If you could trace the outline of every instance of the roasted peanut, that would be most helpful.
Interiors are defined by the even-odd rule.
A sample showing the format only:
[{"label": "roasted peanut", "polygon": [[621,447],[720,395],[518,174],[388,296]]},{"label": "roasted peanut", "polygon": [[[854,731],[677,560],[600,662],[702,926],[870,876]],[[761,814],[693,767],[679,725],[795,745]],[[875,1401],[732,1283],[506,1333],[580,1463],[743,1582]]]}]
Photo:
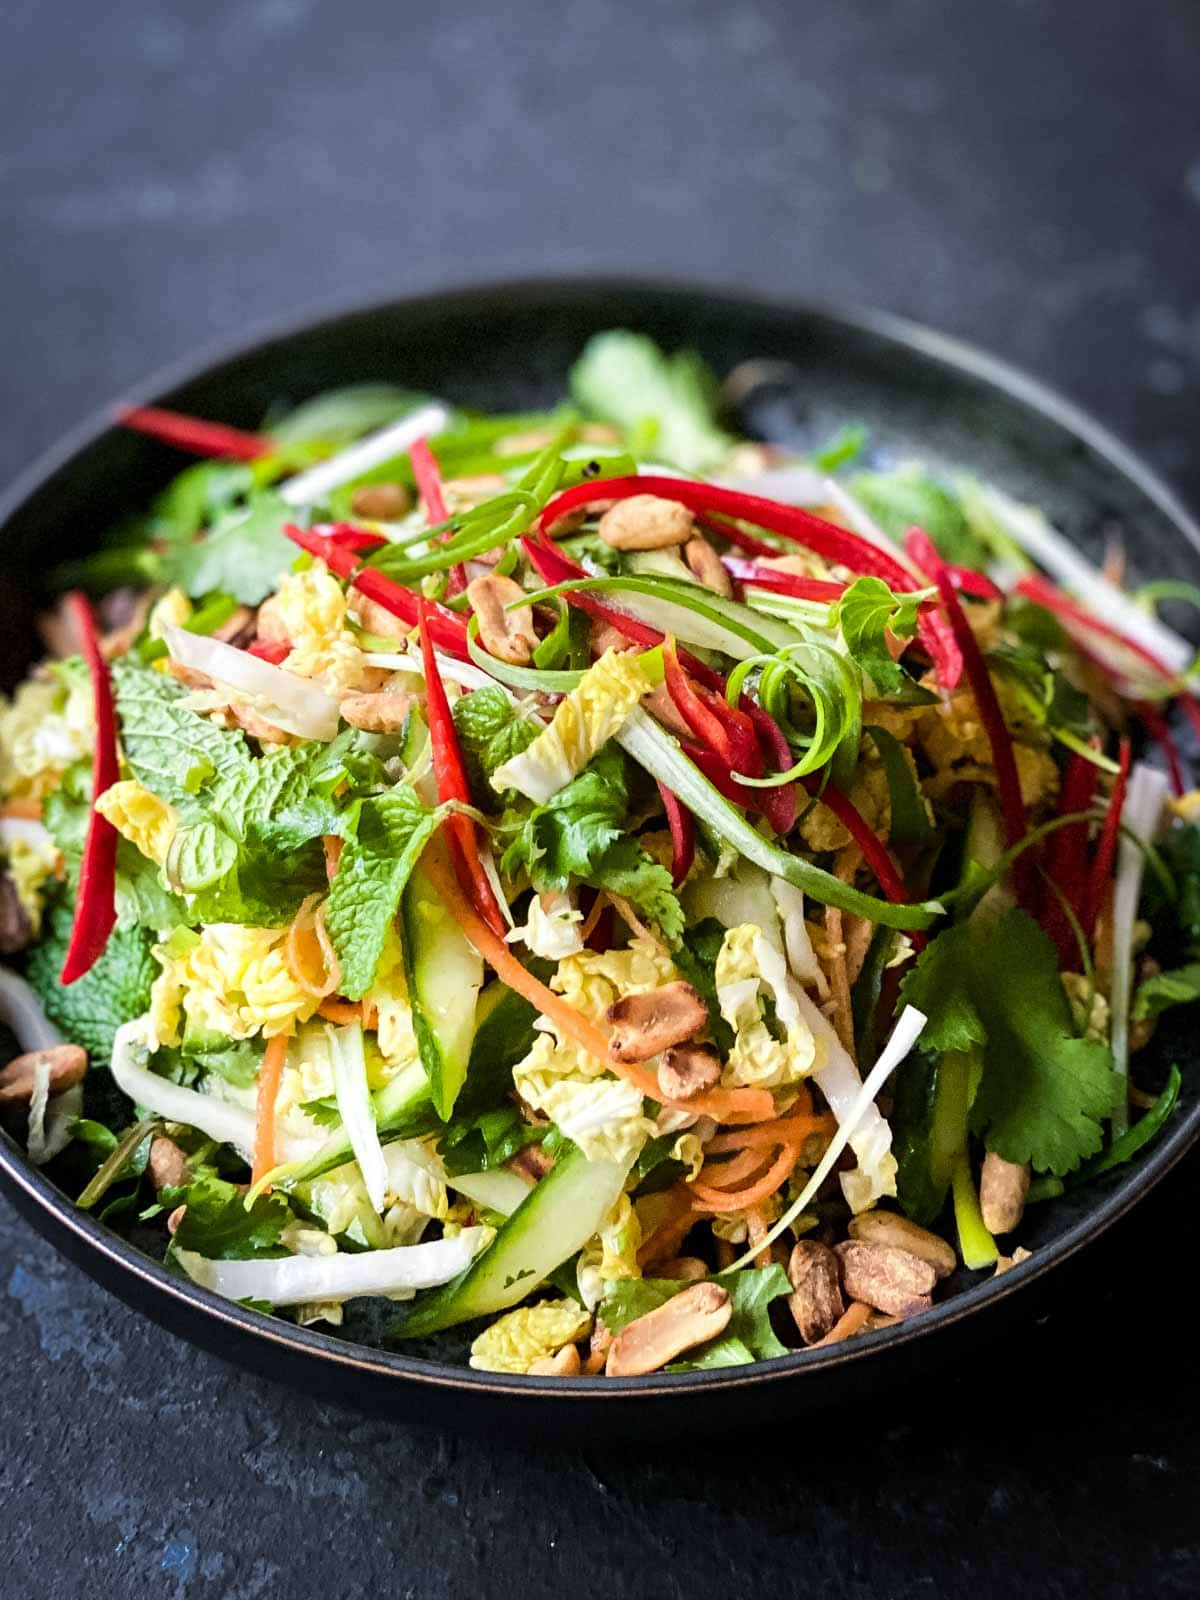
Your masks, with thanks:
[{"label": "roasted peanut", "polygon": [[615,1337],[608,1353],[605,1371],[610,1376],[635,1376],[657,1371],[683,1352],[720,1335],[732,1317],[732,1303],[727,1290],[713,1281],[695,1283],[657,1308],[627,1324]]},{"label": "roasted peanut", "polygon": [[291,736],[248,706],[234,703],[225,706],[224,715],[250,736],[262,743],[285,744],[290,741]]},{"label": "roasted peanut", "polygon": [[50,1076],[49,1093],[57,1094],[82,1082],[87,1070],[87,1053],[78,1045],[60,1044],[22,1054],[14,1058],[0,1072],[0,1104],[27,1104],[32,1098],[39,1067],[48,1067]]},{"label": "roasted peanut", "polygon": [[732,596],[732,583],[728,572],[717,553],[704,537],[697,536],[689,539],[684,549],[684,559],[699,584],[726,598]]},{"label": "roasted peanut", "polygon": [[664,1097],[672,1101],[683,1101],[713,1089],[720,1079],[722,1067],[720,1056],[711,1044],[686,1042],[665,1051],[658,1069],[658,1083]]},{"label": "roasted peanut", "polygon": [[850,1240],[835,1247],[841,1263],[844,1289],[848,1296],[888,1315],[906,1317],[929,1307],[937,1273],[934,1266],[904,1250],[890,1246]]},{"label": "roasted peanut", "polygon": [[552,1355],[536,1359],[529,1368],[529,1374],[534,1375],[571,1377],[580,1375],[582,1366],[579,1350],[575,1344],[568,1344]]},{"label": "roasted peanut", "polygon": [[693,1037],[706,1025],[708,1018],[707,1007],[698,992],[687,982],[679,980],[640,994],[623,997],[608,1008],[606,1017],[613,1029],[609,1047],[617,1060],[624,1062],[641,1062]]},{"label": "roasted peanut", "polygon": [[993,1152],[988,1152],[985,1156],[981,1172],[980,1189],[980,1205],[985,1225],[990,1232],[1003,1235],[1012,1232],[1021,1222],[1031,1179],[1029,1165],[1007,1161]]},{"label": "roasted peanut", "polygon": [[351,509],[355,515],[369,520],[382,521],[396,520],[405,516],[412,509],[412,496],[403,484],[396,482],[381,482],[361,486],[353,491],[351,498]]},{"label": "roasted peanut", "polygon": [[534,1185],[551,1170],[554,1164],[554,1158],[537,1143],[531,1143],[524,1147],[507,1162],[508,1167]]},{"label": "roasted peanut", "polygon": [[656,1265],[652,1275],[657,1278],[689,1282],[700,1282],[709,1276],[709,1269],[706,1263],[698,1257],[680,1256]]},{"label": "roasted peanut", "polygon": [[788,1277],[794,1289],[787,1303],[804,1344],[811,1345],[822,1339],[834,1328],[844,1311],[844,1303],[840,1287],[838,1258],[831,1249],[815,1240],[801,1240],[793,1248],[787,1266]]},{"label": "roasted peanut", "polygon": [[281,644],[287,642],[289,638],[286,626],[282,618],[280,605],[277,596],[270,596],[259,606],[256,621],[258,639],[268,642]]},{"label": "roasted peanut", "polygon": [[171,1138],[159,1135],[151,1141],[147,1164],[147,1171],[156,1189],[182,1187],[190,1181],[190,1169],[185,1153]]},{"label": "roasted peanut", "polygon": [[373,599],[363,594],[358,589],[351,589],[350,594],[350,603],[364,631],[385,639],[405,640],[412,630],[411,625],[389,611]]},{"label": "roasted peanut", "polygon": [[636,551],[665,548],[686,544],[694,535],[695,519],[692,513],[676,502],[648,494],[635,496],[618,502],[605,512],[599,523],[599,532],[602,539],[615,549]]},{"label": "roasted peanut", "polygon": [[506,479],[500,474],[481,474],[445,480],[442,487],[447,510],[450,515],[469,509],[505,491],[509,486]]},{"label": "roasted peanut", "polygon": [[403,693],[376,692],[372,693],[355,692],[344,696],[339,705],[340,716],[350,725],[364,731],[375,733],[395,733],[403,729],[408,713],[411,697]]},{"label": "roasted peanut", "polygon": [[954,1271],[957,1263],[955,1251],[947,1242],[928,1230],[917,1225],[898,1213],[884,1210],[873,1210],[859,1213],[851,1219],[848,1229],[851,1239],[870,1244],[885,1245],[906,1251],[933,1266],[938,1278],[944,1278]]},{"label": "roasted peanut", "polygon": [[512,578],[494,574],[474,578],[467,586],[467,597],[479,623],[479,631],[485,650],[499,659],[514,665],[527,665],[538,642],[531,607],[522,604],[511,610],[506,608],[523,598],[524,591]]},{"label": "roasted peanut", "polygon": [[166,1222],[167,1231],[170,1235],[174,1235],[181,1223],[187,1209],[186,1204],[181,1204],[168,1214]]}]

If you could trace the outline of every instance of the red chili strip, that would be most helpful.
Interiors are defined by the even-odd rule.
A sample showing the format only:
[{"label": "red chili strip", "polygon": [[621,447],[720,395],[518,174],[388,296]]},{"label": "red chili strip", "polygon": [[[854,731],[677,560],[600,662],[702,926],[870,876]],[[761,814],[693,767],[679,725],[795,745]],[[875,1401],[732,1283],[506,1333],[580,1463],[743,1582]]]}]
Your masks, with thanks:
[{"label": "red chili strip", "polygon": [[807,790],[829,808],[849,834],[876,878],[887,899],[896,904],[907,903],[909,897],[898,868],[890,853],[849,797],[832,783],[822,783],[821,775],[811,774],[802,780]]},{"label": "red chili strip", "polygon": [[680,663],[674,639],[667,639],[663,650],[666,685],[674,705],[697,739],[725,761],[729,770],[753,777],[762,775],[763,764],[752,721],[746,713],[729,705],[722,695],[702,685],[692,684]]},{"label": "red chili strip", "polygon": [[318,525],[314,530],[330,540],[334,545],[359,553],[376,550],[389,542],[380,535],[347,523],[339,523],[330,525]]},{"label": "red chili strip", "polygon": [[672,843],[672,855],[671,870],[673,884],[678,889],[685,880],[694,860],[695,846],[694,821],[691,813],[670,789],[659,782],[658,787],[668,822]]},{"label": "red chili strip", "polygon": [[1018,594],[1083,630],[1113,640],[1162,677],[1174,682],[1178,677],[1165,662],[1139,642],[1130,638],[1117,629],[1093,616],[1082,606],[1040,576],[1024,576],[1016,584],[1014,593]]},{"label": "red chili strip", "polygon": [[[1076,970],[1080,959],[1077,939],[1066,910],[1068,906],[1082,924],[1089,895],[1088,852],[1088,823],[1081,822],[1059,828],[1046,841],[1045,869],[1047,880],[1043,901],[1042,925],[1055,944],[1063,970]],[[1058,815],[1065,816],[1088,810],[1093,801],[1097,777],[1096,765],[1080,754],[1073,754],[1067,769],[1059,796]]]},{"label": "red chili strip", "polygon": [[[286,536],[307,552],[324,561],[331,571],[351,583],[365,596],[413,628],[418,622],[418,596],[375,569],[361,565],[355,552],[314,529],[304,529],[289,524],[283,530]],[[433,606],[428,621],[428,628],[437,648],[462,660],[470,660],[467,644],[467,624],[462,618],[440,606]]]},{"label": "red chili strip", "polygon": [[[417,490],[424,506],[428,522],[433,526],[447,521],[449,517],[440,469],[428,441],[422,438],[414,442],[410,450],[410,458]],[[468,586],[464,564],[459,563],[450,569],[448,576],[448,593],[454,595],[462,592]],[[437,537],[437,542],[444,544],[453,536],[453,531],[448,529]]]},{"label": "red chili strip", "polygon": [[287,658],[292,648],[290,641],[284,640],[255,639],[247,648],[247,653],[272,665],[279,665]]},{"label": "red chili strip", "polygon": [[[773,717],[745,694],[740,699],[740,707],[753,724],[765,760],[764,766],[769,762],[775,772],[785,772],[794,765],[794,757],[785,736]],[[763,812],[776,834],[783,838],[794,827],[797,814],[796,784],[793,782],[758,791]]]},{"label": "red chili strip", "polygon": [[955,588],[960,592],[976,598],[996,601],[1005,599],[1004,592],[986,575],[970,568],[943,561],[930,536],[920,527],[911,527],[904,536],[904,548],[910,558],[922,572],[932,575],[944,566],[949,573]]},{"label": "red chili strip", "polygon": [[1179,751],[1167,721],[1155,705],[1142,702],[1136,708],[1139,716],[1162,751],[1173,792],[1177,797],[1187,792],[1183,767]]},{"label": "red chili strip", "polygon": [[936,580],[949,622],[963,659],[966,673],[988,740],[997,777],[997,785],[1007,844],[1010,849],[1025,837],[1028,827],[1012,739],[1004,719],[994,687],[980,648],[956,594],[952,579],[944,566],[936,573]]},{"label": "red chili strip", "polygon": [[[426,684],[426,700],[434,771],[440,800],[469,804],[471,799],[469,785],[448,699],[438,669],[430,625],[430,604],[423,599],[418,599],[418,622]],[[454,813],[446,819],[446,830],[457,877],[464,894],[496,935],[503,938],[507,931],[507,925],[480,858],[474,821],[463,813]]]},{"label": "red chili strip", "polygon": [[197,456],[252,461],[273,453],[277,447],[270,438],[158,407],[127,407],[118,411],[117,420],[123,426]]},{"label": "red chili strip", "polygon": [[802,599],[825,603],[833,603],[840,599],[848,586],[843,583],[804,577],[794,574],[761,567],[734,557],[724,557],[724,565],[734,579],[743,584]]},{"label": "red chili strip", "polygon": [[1122,738],[1119,751],[1119,770],[1112,789],[1104,824],[1092,865],[1085,914],[1081,920],[1085,937],[1090,941],[1093,936],[1097,919],[1104,904],[1113,870],[1131,764],[1132,747],[1129,738]]},{"label": "red chili strip", "polygon": [[81,640],[82,651],[92,682],[95,729],[92,790],[93,799],[81,863],[72,932],[60,976],[62,985],[72,984],[91,969],[104,950],[116,920],[116,856],[119,836],[114,826],[95,809],[95,802],[119,777],[116,718],[108,666],[103,657],[96,620],[86,596],[76,590],[67,597]]}]

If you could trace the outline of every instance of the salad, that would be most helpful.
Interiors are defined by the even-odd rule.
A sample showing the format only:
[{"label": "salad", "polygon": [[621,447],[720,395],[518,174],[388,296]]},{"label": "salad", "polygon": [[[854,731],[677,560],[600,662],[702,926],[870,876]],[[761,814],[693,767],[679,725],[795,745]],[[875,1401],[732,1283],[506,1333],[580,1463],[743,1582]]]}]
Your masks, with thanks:
[{"label": "salad", "polygon": [[[1133,1158],[1172,1116],[1181,1076],[1137,1061],[1162,1012],[1200,997],[1200,792],[1188,789],[1179,743],[1200,729],[1192,649],[1158,612],[1200,596],[1181,583],[1127,589],[1119,551],[1096,570],[1031,506],[962,473],[883,456],[859,428],[805,449],[744,439],[703,363],[616,330],[587,344],[561,407],[531,415],[484,416],[386,385],[354,386],[269,414],[256,434],[154,408],[125,412],[122,423],[195,460],[92,556],[59,575],[64,597],[42,622],[47,656],[0,710],[0,1006],[13,1035],[0,1092],[5,1121],[69,1193],[201,1286],[259,1309],[354,1335],[364,1304],[388,1343],[465,1327],[476,1369],[604,1378],[738,1365],[855,1336],[922,1312],[950,1287],[1021,1262],[1027,1216]],[[723,392],[753,392],[752,369]]]}]

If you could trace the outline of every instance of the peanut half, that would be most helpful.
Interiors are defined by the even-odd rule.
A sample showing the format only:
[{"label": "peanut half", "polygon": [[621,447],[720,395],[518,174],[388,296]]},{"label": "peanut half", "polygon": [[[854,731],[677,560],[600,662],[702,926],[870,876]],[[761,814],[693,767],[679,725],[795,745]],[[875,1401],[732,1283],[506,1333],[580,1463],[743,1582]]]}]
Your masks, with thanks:
[{"label": "peanut half", "polygon": [[495,657],[512,665],[526,665],[530,660],[538,639],[534,625],[532,609],[525,604],[507,611],[509,605],[523,598],[524,590],[512,579],[494,573],[473,579],[467,586],[467,597],[478,620],[481,639],[486,650]]},{"label": "peanut half", "polygon": [[816,1344],[836,1326],[845,1309],[839,1281],[839,1261],[833,1250],[814,1240],[801,1240],[794,1246],[788,1264],[788,1276],[793,1288],[788,1304],[800,1336],[806,1345]]},{"label": "peanut half", "polygon": [[940,1280],[953,1272],[957,1264],[956,1252],[946,1241],[897,1213],[884,1210],[870,1210],[852,1217],[848,1229],[851,1239],[866,1243],[890,1246],[907,1252],[930,1264]]},{"label": "peanut half", "polygon": [[694,1284],[654,1310],[629,1323],[616,1335],[607,1354],[606,1375],[617,1377],[641,1375],[659,1370],[685,1351],[709,1340],[723,1332],[732,1317],[732,1304],[728,1291],[716,1283],[709,1281]]},{"label": "peanut half", "polygon": [[57,1094],[81,1082],[86,1074],[88,1062],[86,1052],[78,1045],[60,1044],[17,1056],[0,1071],[0,1104],[16,1104],[29,1103],[33,1095],[38,1067],[45,1065],[50,1071],[50,1094]]},{"label": "peanut half", "polygon": [[719,1054],[711,1044],[686,1042],[664,1051],[658,1070],[658,1084],[665,1098],[672,1101],[683,1101],[713,1089],[720,1080],[722,1065]]},{"label": "peanut half", "polygon": [[987,1152],[982,1167],[980,1185],[980,1204],[985,1226],[994,1234],[1006,1234],[1011,1232],[1021,1223],[1031,1179],[1029,1167],[1025,1164],[1009,1162],[993,1152]]},{"label": "peanut half", "polygon": [[623,997],[608,1008],[606,1016],[613,1029],[609,1045],[613,1054],[620,1062],[641,1062],[691,1038],[707,1025],[708,1017],[706,1004],[693,986],[681,979],[640,994]]},{"label": "peanut half", "polygon": [[843,1285],[846,1295],[890,1316],[907,1317],[929,1307],[937,1273],[934,1266],[907,1251],[890,1246],[850,1240],[835,1247],[842,1266]]},{"label": "peanut half", "polygon": [[602,539],[614,549],[634,551],[658,549],[687,544],[695,532],[695,520],[693,514],[677,502],[646,494],[616,502],[600,519],[599,532]]}]

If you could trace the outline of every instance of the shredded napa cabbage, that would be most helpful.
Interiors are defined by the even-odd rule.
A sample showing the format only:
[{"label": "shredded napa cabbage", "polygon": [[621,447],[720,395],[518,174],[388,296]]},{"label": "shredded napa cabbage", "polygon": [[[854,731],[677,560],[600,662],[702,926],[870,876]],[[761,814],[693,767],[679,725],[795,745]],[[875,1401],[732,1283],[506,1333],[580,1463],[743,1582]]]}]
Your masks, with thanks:
[{"label": "shredded napa cabbage", "polygon": [[112,823],[119,833],[136,847],[141,854],[161,867],[165,863],[168,851],[179,826],[179,818],[174,808],[136,780],[127,778],[112,785],[95,801],[95,809]]},{"label": "shredded napa cabbage", "polygon": [[490,778],[496,789],[514,788],[539,805],[543,804],[572,780],[622,727],[630,713],[654,685],[635,652],[610,649],[584,673],[578,686],[559,703],[551,722],[524,751],[497,767]]},{"label": "shredded napa cabbage", "polygon": [[[795,982],[791,979],[783,955],[755,924],[744,924],[727,930],[716,961],[715,978],[720,1013],[736,1035],[722,1074],[725,1084],[778,1088],[801,1081],[820,1064],[813,1033],[798,1009]],[[774,1032],[767,1016],[766,999],[773,1007]]]},{"label": "shredded napa cabbage", "polygon": [[150,1018],[158,1045],[179,1045],[182,1035],[246,1039],[260,1032],[268,1037],[289,1032],[315,1013],[319,1000],[303,988],[288,964],[284,948],[286,930],[256,928],[233,924],[211,924],[201,929],[184,950],[174,952],[167,946],[154,947],[162,969],[152,988]]},{"label": "shredded napa cabbage", "polygon": [[587,1335],[592,1325],[592,1314],[571,1299],[544,1301],[531,1306],[520,1307],[501,1316],[478,1336],[471,1346],[470,1365],[479,1370],[518,1374],[527,1373],[537,1360],[553,1355],[565,1346]]}]

